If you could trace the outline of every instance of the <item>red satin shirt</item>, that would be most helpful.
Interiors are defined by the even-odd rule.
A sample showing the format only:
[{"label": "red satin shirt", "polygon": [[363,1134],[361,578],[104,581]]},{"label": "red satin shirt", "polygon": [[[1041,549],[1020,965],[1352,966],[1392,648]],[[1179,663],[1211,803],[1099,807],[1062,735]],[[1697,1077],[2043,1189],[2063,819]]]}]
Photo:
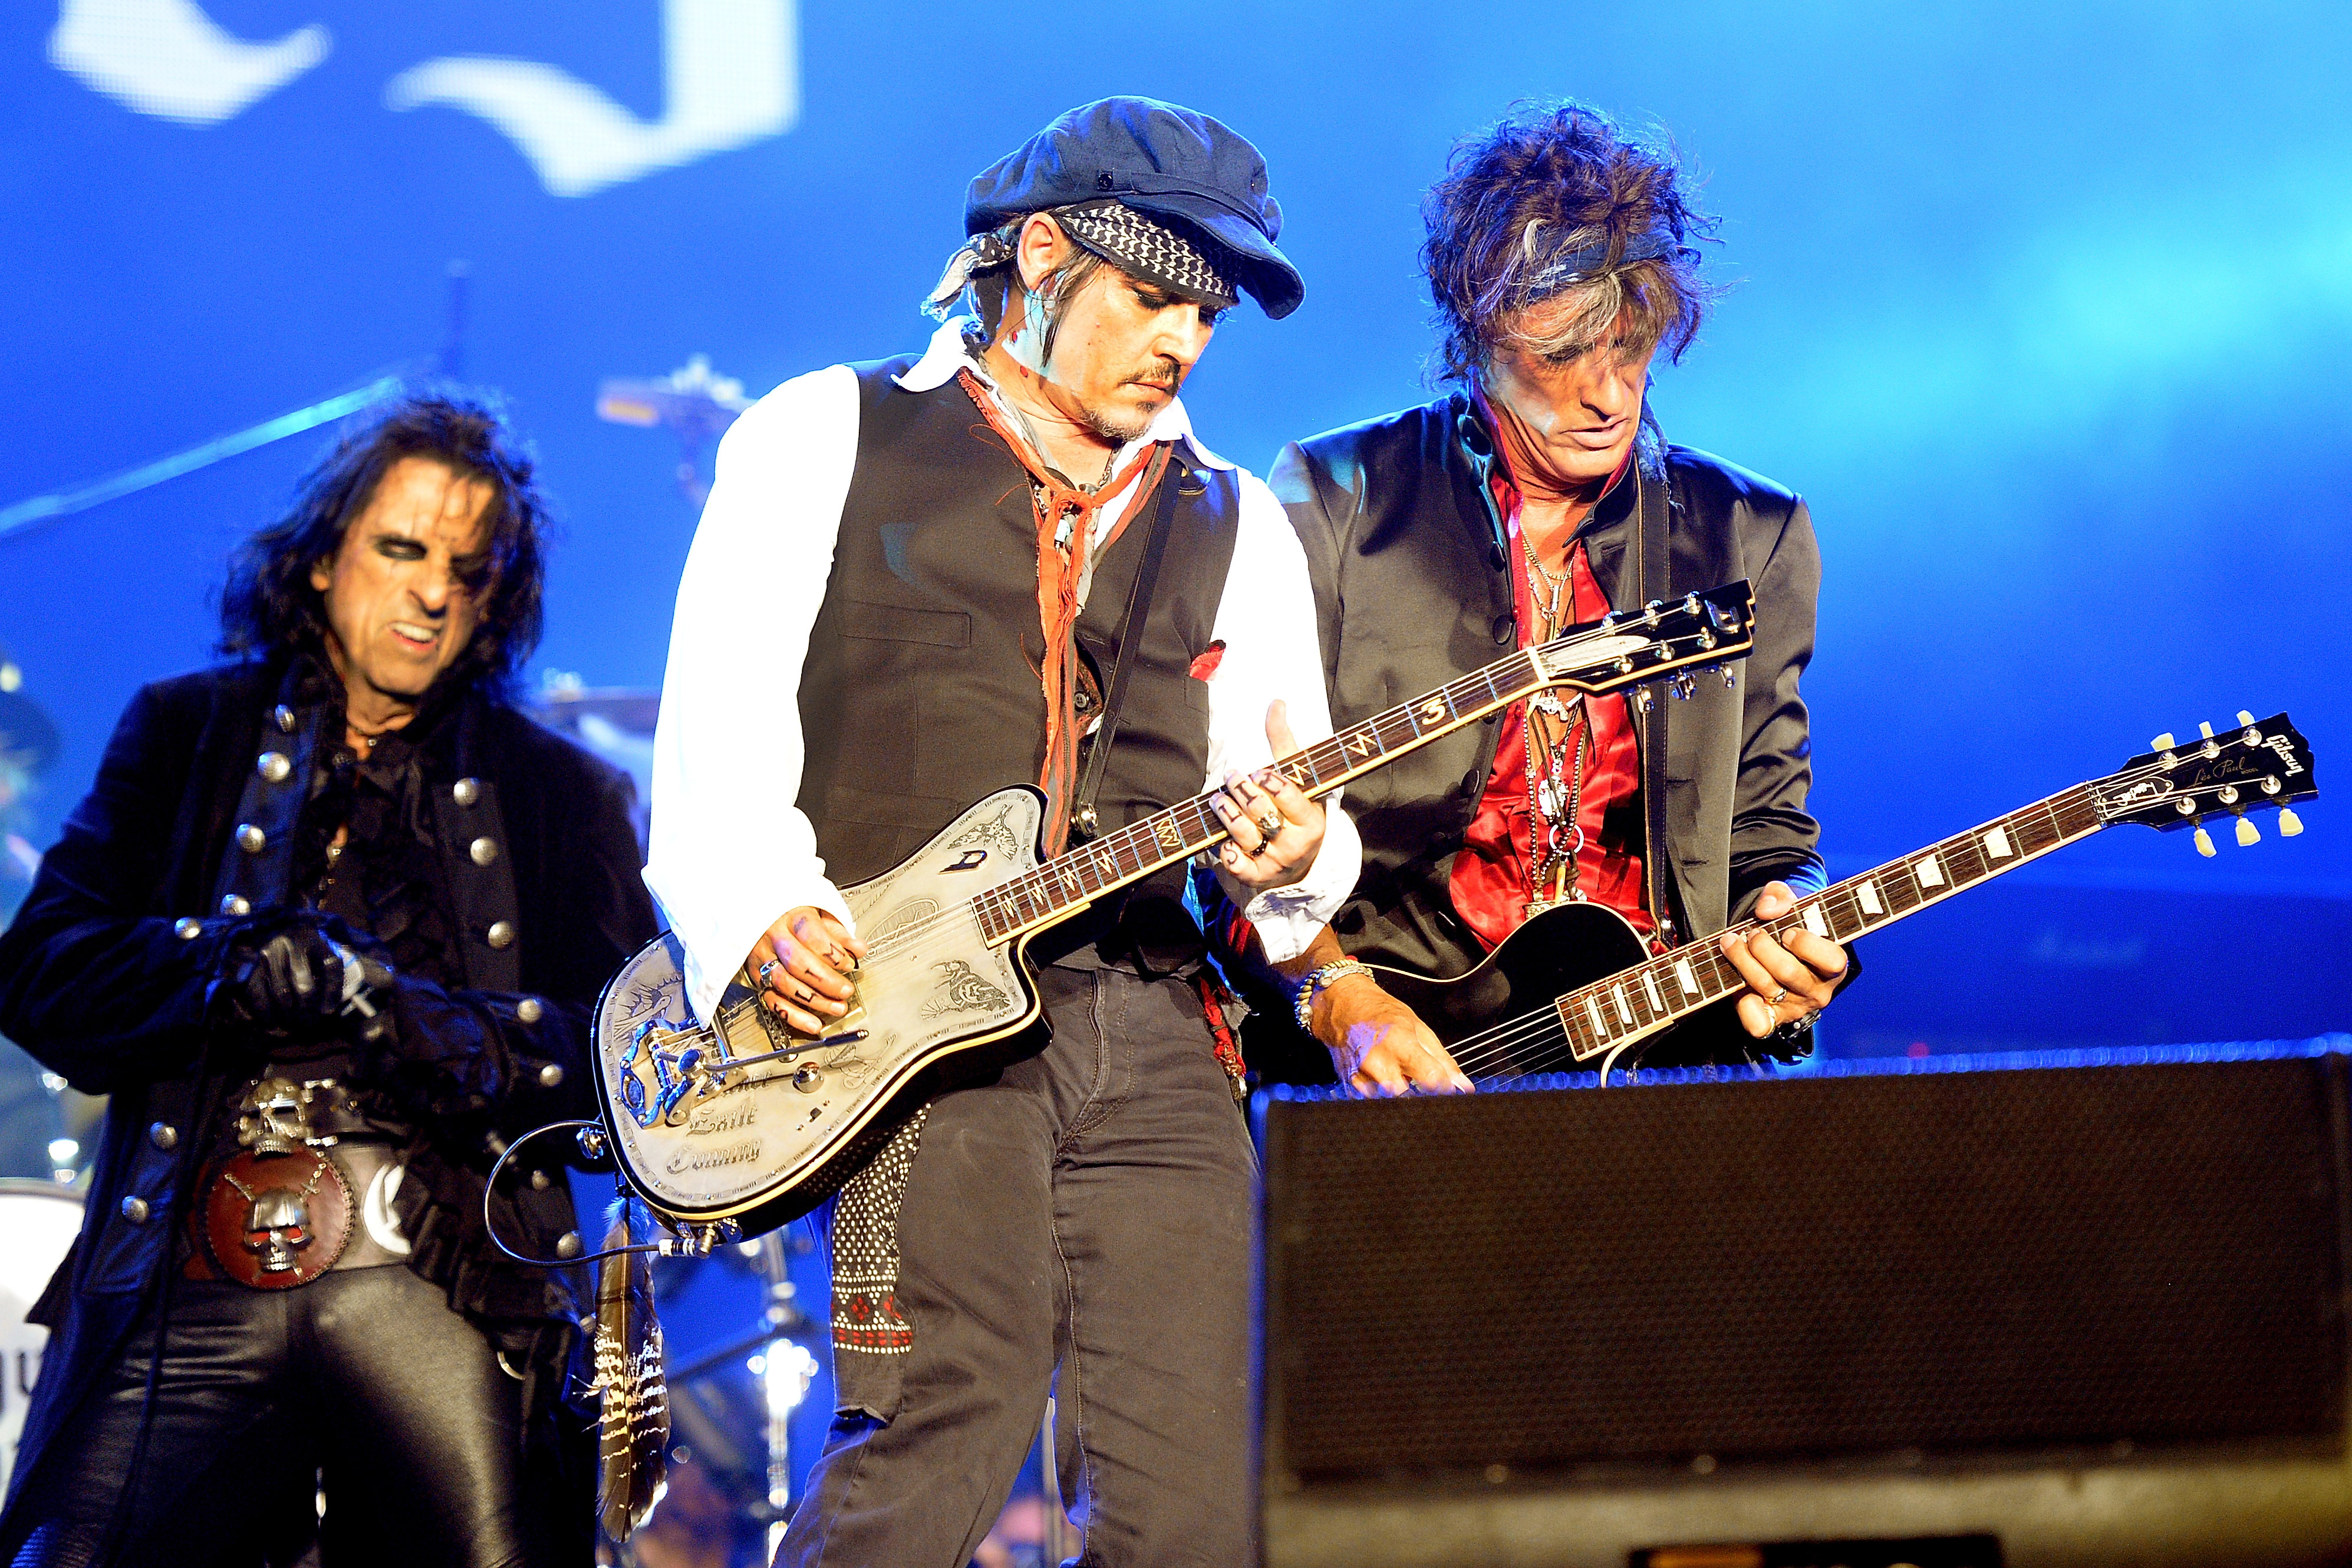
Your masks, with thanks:
[{"label": "red satin shirt", "polygon": [[[1450,892],[1456,911],[1490,949],[1525,921],[1528,901],[1552,890],[1532,889],[1535,819],[1530,800],[1525,701],[1507,708],[1499,721],[1495,768],[1451,871]],[[1655,929],[1644,901],[1639,750],[1626,696],[1587,697],[1583,709],[1592,731],[1577,817],[1584,836],[1577,858],[1575,887],[1585,900],[1612,907],[1646,935]],[[1531,646],[1537,624],[1520,530],[1521,498],[1498,462],[1492,483],[1514,556],[1514,603],[1521,647]],[[1568,563],[1572,608],[1563,612],[1568,625],[1596,621],[1612,609],[1592,575],[1581,540],[1572,547]]]}]

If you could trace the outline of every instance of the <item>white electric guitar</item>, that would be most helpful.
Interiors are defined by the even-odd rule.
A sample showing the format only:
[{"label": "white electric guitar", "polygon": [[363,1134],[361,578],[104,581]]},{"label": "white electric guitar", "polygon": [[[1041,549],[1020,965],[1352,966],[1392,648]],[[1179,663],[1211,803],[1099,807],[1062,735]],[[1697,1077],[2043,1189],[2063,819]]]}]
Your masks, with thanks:
[{"label": "white electric guitar", "polygon": [[[907,1116],[964,1071],[1034,1044],[1023,1037],[1044,1023],[1024,949],[1039,931],[1163,867],[1213,847],[1226,836],[1206,794],[1041,860],[1042,793],[1022,784],[981,799],[893,870],[842,891],[869,951],[856,973],[853,1009],[820,1037],[798,1037],[761,1006],[751,975],[739,970],[710,1020],[697,1019],[686,1001],[682,948],[667,932],[639,952],[607,986],[597,1009],[593,1058],[608,1145],[624,1182],[673,1226],[733,1225],[751,1234],[809,1212],[851,1177]],[[1312,797],[1531,694],[1554,687],[1597,693],[1662,679],[1686,694],[1693,668],[1742,658],[1752,643],[1753,597],[1744,581],[1611,617],[1510,656],[1280,760],[1275,764]]]}]

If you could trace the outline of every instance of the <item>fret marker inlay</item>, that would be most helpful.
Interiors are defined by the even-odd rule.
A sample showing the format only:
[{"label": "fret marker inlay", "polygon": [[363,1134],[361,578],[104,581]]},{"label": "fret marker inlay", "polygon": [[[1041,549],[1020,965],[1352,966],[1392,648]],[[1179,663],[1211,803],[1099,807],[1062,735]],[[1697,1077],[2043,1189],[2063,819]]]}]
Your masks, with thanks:
[{"label": "fret marker inlay", "polygon": [[1857,886],[1856,894],[1860,907],[1867,916],[1878,916],[1884,912],[1874,880],[1865,879]]},{"label": "fret marker inlay", "polygon": [[2012,853],[2010,841],[2003,828],[1997,826],[1985,832],[1983,842],[1990,858],[1998,859],[2009,858]]},{"label": "fret marker inlay", "polygon": [[1685,994],[1695,996],[1700,994],[1700,988],[1696,982],[1688,959],[1678,959],[1675,965],[1675,973]]},{"label": "fret marker inlay", "polygon": [[1667,1011],[1651,971],[1645,967],[1641,973],[1641,979],[1649,1002],[1654,1016],[1663,1016]]},{"label": "fret marker inlay", "polygon": [[1922,889],[1931,889],[1944,885],[1945,879],[1938,863],[1932,854],[1915,863],[1914,868],[1917,881]]},{"label": "fret marker inlay", "polygon": [[1606,1040],[1609,1037],[1606,1026],[1592,997],[1588,994],[1585,998],[1586,1006],[1596,1039]]},{"label": "fret marker inlay", "polygon": [[1622,1024],[1630,1026],[1634,1021],[1623,986],[1620,984],[1612,987],[1612,996],[1617,1013]]},{"label": "fret marker inlay", "polygon": [[1802,922],[1811,932],[1820,938],[1827,939],[1830,933],[1822,914],[1822,906],[1818,903],[1806,905],[1802,916]]}]

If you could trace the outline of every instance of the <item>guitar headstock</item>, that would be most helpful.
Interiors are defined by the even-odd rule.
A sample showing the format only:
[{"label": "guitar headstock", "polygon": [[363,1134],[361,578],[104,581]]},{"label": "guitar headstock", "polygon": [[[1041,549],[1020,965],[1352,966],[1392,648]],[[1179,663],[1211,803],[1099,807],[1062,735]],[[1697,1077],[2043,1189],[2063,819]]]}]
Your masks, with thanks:
[{"label": "guitar headstock", "polygon": [[2242,710],[2236,729],[2217,733],[2210,724],[2200,725],[2201,735],[2180,744],[2170,733],[2157,737],[2152,752],[2133,757],[2120,771],[2090,785],[2100,817],[2106,823],[2134,823],[2168,830],[2195,826],[2199,852],[2210,856],[2216,850],[2200,819],[2217,812],[2237,816],[2236,839],[2242,847],[2255,843],[2260,834],[2243,814],[2264,807],[2277,808],[2279,832],[2290,837],[2303,829],[2290,805],[2318,795],[2310,746],[2284,712],[2260,721]]},{"label": "guitar headstock", "polygon": [[1654,601],[1640,610],[1622,612],[1570,630],[1533,650],[1545,681],[1597,694],[1672,675],[1675,695],[1688,697],[1690,668],[1723,665],[1745,657],[1753,644],[1754,596],[1747,580],[1742,580],[1670,601]]}]

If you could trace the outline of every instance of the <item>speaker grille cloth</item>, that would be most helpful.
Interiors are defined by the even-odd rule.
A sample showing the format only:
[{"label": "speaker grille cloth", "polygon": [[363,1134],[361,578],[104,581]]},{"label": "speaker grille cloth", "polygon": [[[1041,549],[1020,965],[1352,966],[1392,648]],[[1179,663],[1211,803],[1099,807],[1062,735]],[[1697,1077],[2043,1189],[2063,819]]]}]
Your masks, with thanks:
[{"label": "speaker grille cloth", "polygon": [[1303,1477],[1398,1468],[2100,1443],[2329,1434],[2344,1418],[2346,1357],[2329,1076],[2317,1062],[2293,1061],[1499,1094],[1454,1100],[1274,1103],[1267,1112],[1267,1461]]}]

